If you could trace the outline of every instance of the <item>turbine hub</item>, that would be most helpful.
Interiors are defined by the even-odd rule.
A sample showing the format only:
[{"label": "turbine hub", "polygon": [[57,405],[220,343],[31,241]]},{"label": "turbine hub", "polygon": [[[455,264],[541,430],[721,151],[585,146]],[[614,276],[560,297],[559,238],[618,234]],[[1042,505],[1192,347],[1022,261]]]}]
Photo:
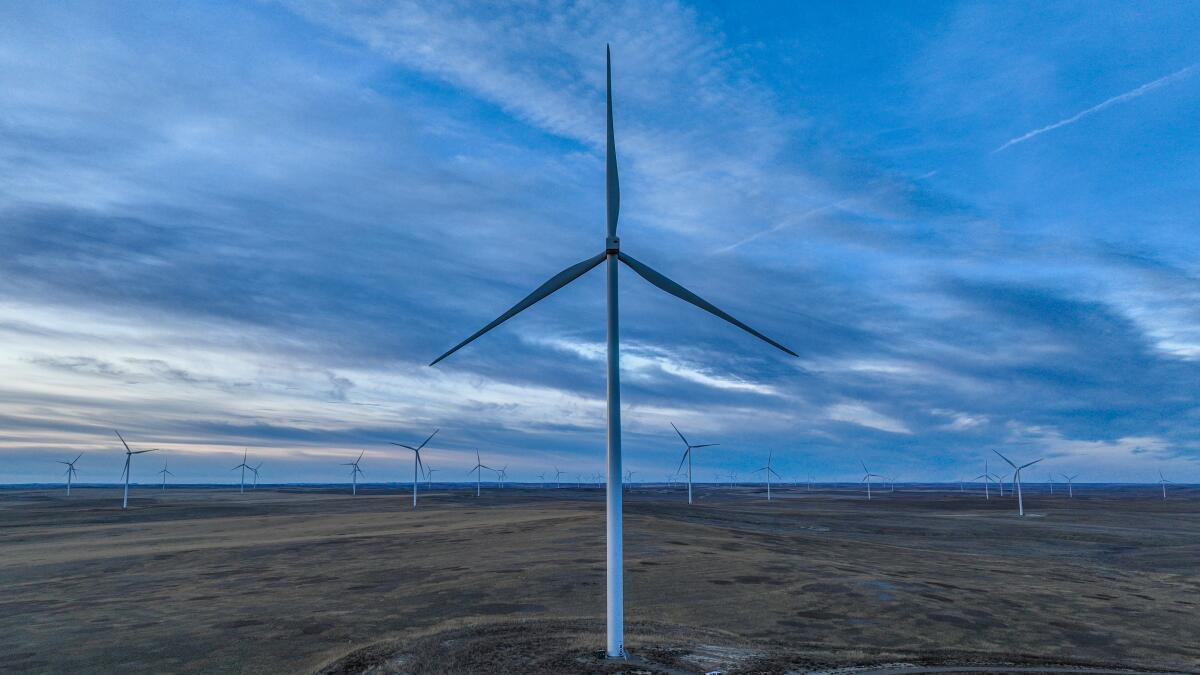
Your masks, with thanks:
[{"label": "turbine hub", "polygon": [[619,237],[615,236],[606,237],[606,254],[612,255],[619,253]]}]

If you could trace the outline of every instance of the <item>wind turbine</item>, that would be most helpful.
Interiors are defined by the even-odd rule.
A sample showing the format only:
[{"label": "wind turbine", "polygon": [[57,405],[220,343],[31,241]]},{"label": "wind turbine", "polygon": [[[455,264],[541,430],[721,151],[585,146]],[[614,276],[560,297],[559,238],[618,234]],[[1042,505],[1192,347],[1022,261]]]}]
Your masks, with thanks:
[{"label": "wind turbine", "polygon": [[475,472],[477,475],[477,497],[480,497],[481,479],[481,473],[483,469],[494,471],[491,467],[482,464],[481,460],[477,449],[477,463],[475,467],[467,473]]},{"label": "wind turbine", "polygon": [[67,466],[65,473],[67,477],[66,494],[69,498],[71,490],[73,476],[78,472],[74,465],[81,457],[83,453],[81,452],[74,460],[67,462],[60,460],[56,462]]},{"label": "wind turbine", "polygon": [[1068,476],[1065,474],[1061,474],[1068,483],[1069,494],[1069,498],[1073,498],[1073,480],[1078,477],[1078,474],[1072,476]]},{"label": "wind turbine", "polygon": [[414,452],[413,489],[413,507],[415,508],[417,504],[417,494],[418,480],[422,465],[420,454],[420,450],[441,430],[436,428],[419,446],[414,447],[399,443],[392,442],[390,444],[408,449]]},{"label": "wind turbine", "polygon": [[357,476],[363,473],[359,465],[359,464],[366,450],[362,450],[358,458],[352,462],[346,463],[342,463],[343,466],[351,466],[352,480],[352,496],[356,496],[357,492]]},{"label": "wind turbine", "polygon": [[559,489],[561,488],[561,477],[564,473],[555,466],[555,470],[556,488]]},{"label": "wind turbine", "polygon": [[730,482],[729,485],[731,490],[734,486],[734,481],[736,481],[737,476],[736,472],[731,472],[728,476]]},{"label": "wind turbine", "polygon": [[865,473],[864,477],[860,479],[860,483],[865,481],[867,486],[868,500],[871,500],[871,478],[873,477],[883,479],[884,477],[880,475],[871,473],[862,460],[860,461]]},{"label": "wind turbine", "polygon": [[603,251],[560,272],[493,321],[434,360],[432,366],[500,324],[570,283],[603,262],[607,272],[607,469],[608,483],[606,503],[607,539],[607,656],[624,657],[623,549],[621,425],[620,420],[618,277],[619,263],[623,263],[649,283],[732,324],[793,356],[794,352],[753,329],[621,250],[617,233],[620,199],[612,110],[611,55],[606,51],[607,128],[606,161],[606,237]]},{"label": "wind turbine", "polygon": [[252,490],[256,490],[257,484],[259,477],[259,470],[264,462],[261,461],[256,465],[248,468],[254,473],[254,478],[252,486]]},{"label": "wind turbine", "polygon": [[626,472],[624,489],[630,490],[631,491],[633,487],[633,483],[632,478],[635,472],[631,470],[627,470]]},{"label": "wind turbine", "polygon": [[772,464],[773,452],[769,452],[768,462],[765,466],[755,471],[760,471],[765,472],[768,502],[771,500],[771,476],[774,475],[780,477],[778,473],[773,469]]},{"label": "wind turbine", "polygon": [[438,470],[433,468],[426,464],[425,469],[427,484],[427,491],[431,491],[432,481],[432,474]]},{"label": "wind turbine", "polygon": [[1023,517],[1023,506],[1022,489],[1020,477],[1021,470],[1038,463],[1043,460],[1043,457],[1028,463],[1019,466],[1014,463],[996,450],[992,450],[1014,469],[1013,478],[1018,498],[1019,515]]},{"label": "wind turbine", "polygon": [[123,509],[127,508],[130,479],[131,459],[133,454],[141,454],[155,451],[155,449],[132,451],[118,431],[114,430],[116,434],[124,446],[126,451],[126,458],[123,471],[124,483]]},{"label": "wind turbine", "polygon": [[508,465],[506,465],[499,469],[495,470],[500,484],[499,487],[502,488],[505,486],[505,482],[507,475],[506,470]]},{"label": "wind turbine", "polygon": [[1160,479],[1160,483],[1162,490],[1162,494],[1164,501],[1167,497],[1166,488],[1166,484],[1172,483],[1172,481],[1165,479],[1160,469],[1159,471]]},{"label": "wind turbine", "polygon": [[173,472],[170,472],[167,467],[167,460],[164,456],[164,464],[163,469],[157,472],[163,475],[162,482],[162,491],[165,492],[166,483],[168,475],[174,475]]},{"label": "wind turbine", "polygon": [[545,473],[536,474],[541,484],[541,488],[545,488]]},{"label": "wind turbine", "polygon": [[989,486],[992,479],[992,476],[986,472],[986,464],[985,467],[985,473],[978,476],[972,480],[977,480],[982,478],[984,483],[985,489],[985,500],[990,500]]},{"label": "wind turbine", "polygon": [[676,474],[678,474],[685,460],[687,461],[688,501],[689,505],[693,503],[692,477],[692,451],[697,448],[710,447],[720,445],[715,443],[694,445],[688,441],[673,423],[670,424],[684,443],[686,448],[681,460],[679,467],[677,467]]},{"label": "wind turbine", "polygon": [[1050,490],[1050,494],[1053,495],[1054,493],[1054,482],[1052,474],[1048,475]]},{"label": "wind turbine", "polygon": [[240,493],[244,495],[244,486],[245,472],[249,467],[246,462],[248,450],[244,448],[244,453],[243,462],[231,469],[232,470],[236,470],[241,469],[241,474]]}]

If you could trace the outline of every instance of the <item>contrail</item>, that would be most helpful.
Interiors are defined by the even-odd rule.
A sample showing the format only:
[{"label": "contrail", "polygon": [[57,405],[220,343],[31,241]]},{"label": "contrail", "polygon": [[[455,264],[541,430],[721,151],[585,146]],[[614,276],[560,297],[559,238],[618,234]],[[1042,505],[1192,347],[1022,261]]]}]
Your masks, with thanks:
[{"label": "contrail", "polygon": [[1021,136],[1009,140],[991,152],[994,153],[999,152],[1011,146],[1021,143],[1044,133],[1073,123],[1085,117],[1105,109],[1113,105],[1139,97],[1153,90],[1186,76],[1196,69],[1200,64],[1194,64],[1176,72],[1140,86],[1132,90],[1106,100],[1099,104],[1053,124],[1031,131]]}]

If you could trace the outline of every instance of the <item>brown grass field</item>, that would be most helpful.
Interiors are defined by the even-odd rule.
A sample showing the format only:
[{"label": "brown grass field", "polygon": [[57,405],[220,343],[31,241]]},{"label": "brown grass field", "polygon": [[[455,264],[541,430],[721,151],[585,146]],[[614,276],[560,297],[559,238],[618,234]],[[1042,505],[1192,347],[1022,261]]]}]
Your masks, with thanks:
[{"label": "brown grass field", "polygon": [[760,488],[700,488],[698,504],[689,508],[683,489],[639,487],[626,497],[626,606],[628,662],[597,659],[604,644],[604,494],[598,489],[487,488],[479,499],[464,487],[424,494],[416,511],[403,489],[368,489],[356,498],[334,489],[260,489],[253,493],[211,489],[139,489],[124,513],[116,489],[28,490],[0,490],[0,672],[102,673],[229,672],[513,673],[902,672],[1053,672],[1135,669],[1200,672],[1200,490],[1175,490],[1165,502],[1154,488],[1079,489],[1074,500],[1039,488],[1027,496],[1028,518],[1018,519],[1013,498],[911,488],[865,500],[858,490],[786,488],[769,503]]}]

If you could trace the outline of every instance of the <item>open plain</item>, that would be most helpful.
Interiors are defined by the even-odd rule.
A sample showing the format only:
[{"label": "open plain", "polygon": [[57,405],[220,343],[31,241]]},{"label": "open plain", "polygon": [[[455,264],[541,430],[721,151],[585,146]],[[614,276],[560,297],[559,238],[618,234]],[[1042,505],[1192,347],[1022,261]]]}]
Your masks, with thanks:
[{"label": "open plain", "polygon": [[138,489],[124,513],[116,489],[0,491],[0,666],[6,672],[667,672],[804,672],[843,669],[883,672],[919,665],[948,672],[1014,672],[1142,670],[1192,672],[1200,671],[1200,490],[1176,488],[1165,502],[1155,488],[1078,488],[1074,499],[1031,486],[1026,497],[1027,518],[1017,519],[1015,498],[910,486],[869,501],[852,486],[777,489],[770,503],[760,488],[703,486],[691,508],[681,488],[638,487],[626,496],[626,586],[629,662],[602,661],[604,600],[604,492],[595,488],[486,488],[480,499],[465,487],[435,487],[414,510],[404,488],[375,486],[353,498],[342,489],[262,488],[245,495],[223,489]]}]

